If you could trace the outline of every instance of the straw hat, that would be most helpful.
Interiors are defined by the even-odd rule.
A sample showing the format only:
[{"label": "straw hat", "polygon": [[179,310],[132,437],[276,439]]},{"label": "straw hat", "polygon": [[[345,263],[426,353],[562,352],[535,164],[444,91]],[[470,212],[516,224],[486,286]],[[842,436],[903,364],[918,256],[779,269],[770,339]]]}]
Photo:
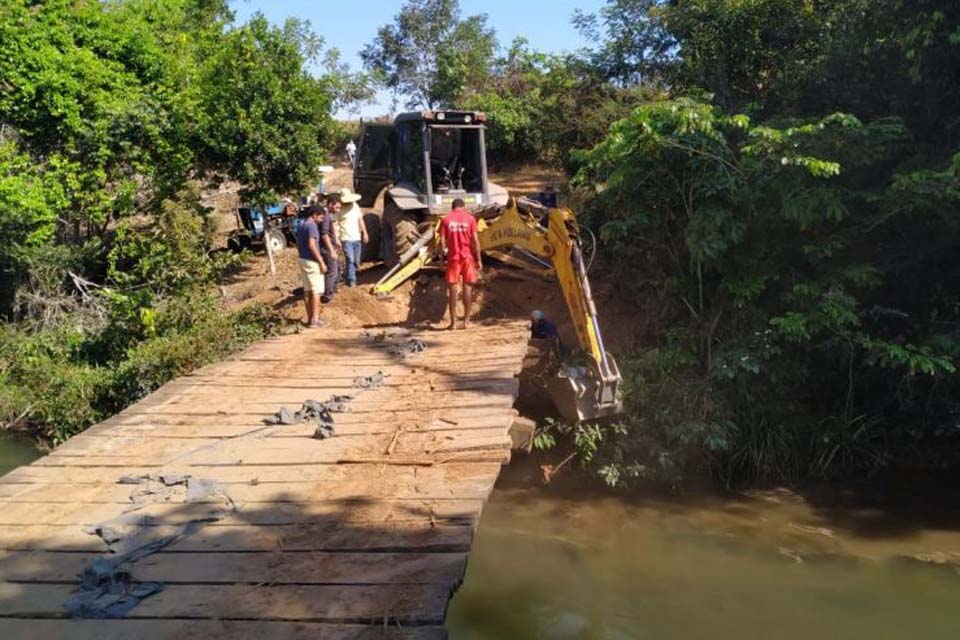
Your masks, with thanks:
[{"label": "straw hat", "polygon": [[352,203],[357,202],[361,199],[360,195],[355,193],[349,188],[344,187],[339,192],[339,200],[343,203]]}]

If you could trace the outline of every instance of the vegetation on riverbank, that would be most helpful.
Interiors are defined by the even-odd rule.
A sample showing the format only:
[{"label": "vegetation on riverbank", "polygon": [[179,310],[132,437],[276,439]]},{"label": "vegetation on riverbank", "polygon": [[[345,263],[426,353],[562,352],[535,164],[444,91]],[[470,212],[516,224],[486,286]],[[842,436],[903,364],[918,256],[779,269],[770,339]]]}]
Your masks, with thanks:
[{"label": "vegetation on riverbank", "polygon": [[351,79],[343,74],[311,75],[306,67],[321,54],[322,41],[303,23],[293,20],[278,28],[259,15],[246,24],[236,25],[225,1],[177,0],[80,1],[42,3],[10,2],[0,7],[0,235],[0,317],[0,426],[28,431],[39,439],[58,442],[131,403],[175,375],[218,358],[277,329],[278,320],[261,308],[225,314],[211,295],[212,285],[236,263],[213,248],[210,213],[202,204],[197,191],[225,179],[241,181],[248,199],[262,199],[312,182],[335,132],[333,90],[342,90]]}]

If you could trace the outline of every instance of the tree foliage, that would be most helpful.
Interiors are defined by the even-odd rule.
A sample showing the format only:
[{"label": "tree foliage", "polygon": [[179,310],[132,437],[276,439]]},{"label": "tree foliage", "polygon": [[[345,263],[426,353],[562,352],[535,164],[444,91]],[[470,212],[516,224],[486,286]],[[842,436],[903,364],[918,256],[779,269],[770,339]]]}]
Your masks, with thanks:
[{"label": "tree foliage", "polygon": [[0,325],[0,428],[12,422],[34,428],[40,436],[60,440],[142,396],[172,375],[222,354],[271,329],[271,320],[261,313],[223,314],[210,294],[211,285],[234,262],[212,251],[209,218],[196,193],[200,185],[225,179],[241,180],[251,198],[299,188],[314,176],[333,135],[332,92],[347,71],[339,66],[316,78],[307,70],[321,52],[322,40],[299,21],[276,27],[257,15],[247,25],[237,25],[223,0],[52,0],[46,3],[17,0],[0,4],[0,235],[0,315],[12,321]]},{"label": "tree foliage", "polygon": [[693,1],[681,3],[634,3],[674,41],[676,50],[659,61],[674,98],[646,103],[612,126],[602,142],[577,158],[581,167],[576,183],[623,287],[658,309],[656,340],[627,361],[631,406],[624,435],[608,437],[592,458],[601,474],[614,484],[640,477],[674,478],[707,462],[726,482],[747,478],[796,480],[811,474],[868,473],[908,460],[940,465],[960,452],[956,370],[960,353],[960,307],[955,293],[960,266],[955,250],[960,212],[960,146],[948,104],[957,88],[955,69],[960,17],[949,2],[884,2],[885,13],[871,3]]},{"label": "tree foliage", "polygon": [[271,191],[284,193],[297,189],[314,177],[326,143],[333,134],[332,98],[323,81],[310,75],[304,67],[318,57],[323,42],[310,31],[306,23],[291,19],[282,27],[272,27],[262,15],[257,15],[247,25],[226,34],[217,50],[204,66],[200,81],[205,96],[200,130],[203,143],[202,162],[213,168],[223,168],[228,175],[244,184],[248,195],[261,198]]},{"label": "tree foliage", "polygon": [[487,25],[487,17],[482,14],[461,18],[459,0],[408,0],[395,17],[394,23],[381,27],[375,40],[363,49],[360,56],[369,70],[380,77],[385,86],[406,97],[408,107],[450,107],[467,92],[480,85],[493,60],[496,44],[494,31]]}]

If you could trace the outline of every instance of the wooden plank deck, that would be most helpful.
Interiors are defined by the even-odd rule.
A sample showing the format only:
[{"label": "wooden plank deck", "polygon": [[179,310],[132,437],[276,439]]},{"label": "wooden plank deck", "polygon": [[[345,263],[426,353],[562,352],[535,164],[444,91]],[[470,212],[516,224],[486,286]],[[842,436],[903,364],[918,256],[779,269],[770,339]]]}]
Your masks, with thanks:
[{"label": "wooden plank deck", "polygon": [[[316,638],[441,639],[448,601],[462,581],[475,526],[502,464],[510,460],[510,428],[528,332],[524,322],[509,321],[455,333],[387,328],[390,338],[381,341],[359,330],[319,330],[260,342],[231,359],[175,380],[128,409],[67,442],[48,455],[0,478],[0,638],[19,638]],[[158,582],[163,588],[116,620],[69,620],[63,604],[78,587],[79,575],[95,558],[157,542],[156,551],[123,566],[133,583]],[[336,436],[314,440],[312,424],[267,426],[263,421],[285,405],[297,410],[305,399],[324,401],[335,395],[352,395],[347,412],[334,414]],[[389,351],[391,346],[415,337],[427,345],[426,351],[403,358]],[[385,376],[382,387],[360,390],[354,380],[379,373]],[[196,494],[183,483],[184,476],[211,482]],[[122,533],[97,535],[105,523]]]}]

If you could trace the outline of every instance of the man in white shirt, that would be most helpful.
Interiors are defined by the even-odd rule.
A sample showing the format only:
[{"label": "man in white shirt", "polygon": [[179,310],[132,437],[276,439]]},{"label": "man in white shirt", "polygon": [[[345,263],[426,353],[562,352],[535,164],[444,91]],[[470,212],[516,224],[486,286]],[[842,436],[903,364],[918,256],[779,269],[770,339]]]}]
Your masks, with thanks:
[{"label": "man in white shirt", "polygon": [[360,196],[348,188],[342,188],[339,193],[339,201],[343,204],[337,219],[339,237],[345,257],[346,265],[345,284],[349,287],[355,286],[357,281],[357,270],[361,261],[362,245],[368,241],[368,236],[363,219],[363,212],[358,203]]},{"label": "man in white shirt", "polygon": [[355,166],[356,154],[356,146],[353,140],[351,138],[346,146],[346,152],[348,156],[351,166]]}]

